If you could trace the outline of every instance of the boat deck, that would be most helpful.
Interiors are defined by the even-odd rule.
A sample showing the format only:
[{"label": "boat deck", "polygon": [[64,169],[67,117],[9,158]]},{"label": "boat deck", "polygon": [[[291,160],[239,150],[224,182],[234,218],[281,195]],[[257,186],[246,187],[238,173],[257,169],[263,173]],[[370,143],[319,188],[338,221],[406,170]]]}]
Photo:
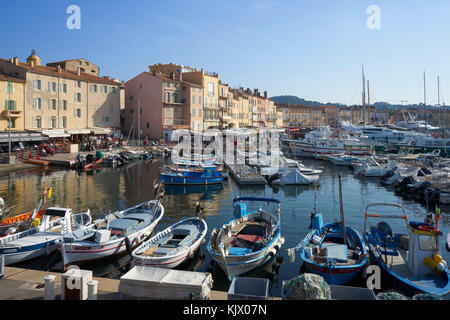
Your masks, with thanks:
[{"label": "boat deck", "polygon": [[36,233],[7,243],[6,245],[9,246],[27,246],[39,243],[41,243],[49,241],[54,240],[61,236],[61,234],[57,232],[50,232],[48,233]]}]

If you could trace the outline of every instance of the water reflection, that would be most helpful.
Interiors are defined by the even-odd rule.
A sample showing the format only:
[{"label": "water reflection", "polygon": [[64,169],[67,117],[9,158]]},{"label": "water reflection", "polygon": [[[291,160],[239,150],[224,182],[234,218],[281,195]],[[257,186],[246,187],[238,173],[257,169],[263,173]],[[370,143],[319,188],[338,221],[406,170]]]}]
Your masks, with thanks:
[{"label": "water reflection", "polygon": [[[33,210],[44,187],[53,187],[52,197],[46,206],[57,205],[71,207],[76,213],[90,209],[95,218],[109,211],[123,209],[153,199],[153,184],[164,164],[163,160],[135,162],[120,168],[105,168],[88,173],[71,171],[62,169],[46,170],[35,169],[11,174],[0,178],[0,195],[5,201],[7,208],[12,208],[12,214],[17,214]],[[231,177],[223,185],[202,187],[166,187],[166,196],[164,201],[165,213],[164,217],[156,227],[155,232],[161,231],[177,221],[194,215],[196,202],[203,201],[209,231],[206,238],[208,242],[210,231],[214,228],[218,228],[233,218],[232,199],[238,196],[256,196],[274,198],[281,200],[281,232],[286,241],[279,254],[284,258],[277,280],[273,282],[272,294],[276,295],[280,293],[282,280],[288,280],[297,275],[301,264],[300,260],[290,263],[285,249],[295,247],[307,233],[310,222],[309,214],[314,208],[314,186],[284,186],[277,188],[266,186],[253,186],[239,187]],[[344,210],[346,223],[362,232],[364,224],[364,214],[367,204],[377,202],[398,203],[404,206],[410,220],[424,220],[426,210],[423,205],[413,200],[397,196],[392,190],[379,184],[377,180],[354,177],[352,171],[320,162],[310,161],[303,161],[306,166],[311,166],[323,170],[317,189],[317,207],[324,215],[324,221],[329,222],[340,219],[338,174],[342,173]],[[129,254],[87,266],[97,275],[104,275],[117,278],[131,267]],[[214,270],[206,250],[202,250],[189,265],[179,266],[190,270],[209,271]],[[445,236],[450,230],[449,206],[442,206],[440,225]],[[213,271],[213,277],[217,286],[227,286],[228,284],[222,271]],[[443,257],[450,262],[450,255],[442,244]],[[392,228],[406,228],[401,222],[392,222]],[[49,262],[45,260],[40,268],[45,268]],[[267,267],[270,272],[272,267]]]}]

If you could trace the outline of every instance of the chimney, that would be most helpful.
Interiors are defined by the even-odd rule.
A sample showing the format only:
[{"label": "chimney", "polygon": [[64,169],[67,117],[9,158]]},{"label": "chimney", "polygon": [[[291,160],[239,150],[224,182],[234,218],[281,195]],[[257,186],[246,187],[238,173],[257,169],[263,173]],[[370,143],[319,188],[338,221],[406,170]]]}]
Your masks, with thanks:
[{"label": "chimney", "polygon": [[267,91],[264,91],[264,98],[267,98],[268,96]]},{"label": "chimney", "polygon": [[13,64],[17,66],[19,65],[19,61],[18,57],[14,57],[13,59],[12,57],[12,64]]},{"label": "chimney", "polygon": [[181,70],[179,73],[178,71],[178,79],[179,81],[183,81],[183,78]]},{"label": "chimney", "polygon": [[60,65],[57,65],[57,72],[60,73],[62,72],[62,69]]}]

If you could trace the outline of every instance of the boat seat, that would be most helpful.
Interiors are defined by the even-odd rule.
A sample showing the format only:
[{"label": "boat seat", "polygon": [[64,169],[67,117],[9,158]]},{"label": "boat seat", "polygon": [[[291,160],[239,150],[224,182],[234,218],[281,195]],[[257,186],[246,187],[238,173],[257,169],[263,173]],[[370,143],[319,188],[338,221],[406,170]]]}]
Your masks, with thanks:
[{"label": "boat seat", "polygon": [[244,255],[250,253],[252,250],[249,248],[231,247],[230,245],[229,250],[229,255]]},{"label": "boat seat", "polygon": [[76,229],[78,230],[74,230],[72,233],[64,235],[63,239],[65,243],[66,242],[74,242],[86,240],[94,235],[94,233],[90,231],[89,232],[85,232],[85,231],[81,229]]},{"label": "boat seat", "polygon": [[135,220],[129,219],[117,219],[109,222],[109,229],[116,231],[124,231],[124,232],[130,228],[135,226],[139,223]]}]

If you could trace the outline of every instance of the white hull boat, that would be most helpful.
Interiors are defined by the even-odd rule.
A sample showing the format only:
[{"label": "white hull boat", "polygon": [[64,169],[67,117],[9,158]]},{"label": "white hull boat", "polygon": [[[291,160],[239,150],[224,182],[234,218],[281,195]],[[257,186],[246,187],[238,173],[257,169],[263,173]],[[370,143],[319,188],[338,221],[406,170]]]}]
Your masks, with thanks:
[{"label": "white hull boat", "polygon": [[150,236],[155,227],[164,215],[164,208],[159,201],[149,201],[128,209],[110,214],[103,219],[96,220],[89,228],[83,229],[78,229],[71,233],[64,236],[61,240],[57,241],[57,245],[63,259],[64,267],[71,264],[82,263],[102,259],[115,255],[121,254],[128,250],[131,254],[131,249],[141,243]]},{"label": "white hull boat", "polygon": [[207,225],[205,221],[198,218],[190,218],[179,222],[171,226],[145,242],[133,251],[132,256],[137,266],[149,266],[172,269],[178,266],[193,256],[203,242],[207,232]]},{"label": "white hull boat", "polygon": [[281,178],[272,181],[272,184],[277,185],[308,185],[318,181],[321,178],[317,175],[306,175],[302,174],[299,170],[292,170],[282,175]]},{"label": "white hull boat", "polygon": [[[284,238],[281,238],[279,201],[274,199],[257,198],[247,197],[242,198],[238,197],[233,201],[235,210],[235,219],[225,225],[219,230],[215,229],[212,231],[210,241],[207,247],[208,252],[212,255],[213,259],[226,274],[229,279],[246,273],[258,267],[263,265],[275,256],[284,242]],[[259,202],[259,204],[266,203],[278,203],[277,216],[261,208],[255,211],[247,212],[247,202]]]},{"label": "white hull boat", "polygon": [[43,215],[42,221],[39,226],[25,231],[10,235],[0,239],[0,254],[5,257],[5,265],[10,265],[26,261],[50,254],[57,249],[55,242],[65,234],[71,232],[72,228],[83,228],[90,224],[92,220],[89,212],[72,215],[72,210],[67,208],[48,208]]}]

